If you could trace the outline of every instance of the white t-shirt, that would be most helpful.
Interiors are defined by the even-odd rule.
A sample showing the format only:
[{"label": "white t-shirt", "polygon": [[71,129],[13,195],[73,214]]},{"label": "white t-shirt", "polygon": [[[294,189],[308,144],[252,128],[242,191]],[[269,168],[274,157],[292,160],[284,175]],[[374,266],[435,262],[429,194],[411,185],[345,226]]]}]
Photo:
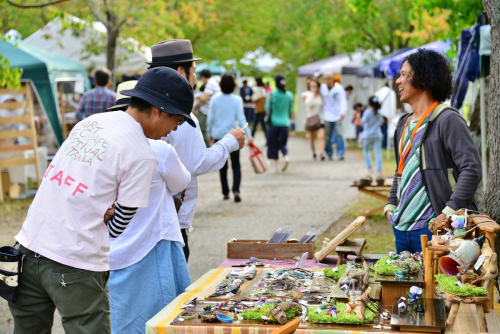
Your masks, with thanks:
[{"label": "white t-shirt", "polygon": [[[198,197],[198,176],[217,170],[223,167],[230,153],[239,149],[239,145],[236,139],[233,135],[227,134],[219,141],[207,149],[197,118],[192,113],[191,116],[197,125],[195,129],[187,124],[178,127],[177,131],[171,133],[163,139],[174,147],[182,163],[192,175],[191,181],[187,187],[183,203],[178,214],[179,224],[182,229],[187,229],[191,227],[191,223],[193,218]],[[174,194],[177,198],[181,194]]]},{"label": "white t-shirt", "polygon": [[324,120],[330,122],[334,122],[338,121],[341,117],[347,110],[348,106],[346,93],[342,85],[336,83],[330,90],[324,82],[320,87],[319,91],[323,98],[323,116]]},{"label": "white t-shirt", "polygon": [[115,201],[125,207],[146,207],[152,178],[157,165],[157,160],[139,123],[126,112],[117,111],[93,115],[77,123],[45,172],[40,187],[30,208],[21,230],[15,238],[23,246],[52,260],[68,266],[97,272],[109,270],[108,258],[109,252],[109,232],[103,220],[106,211]]},{"label": "white t-shirt", "polygon": [[172,193],[183,191],[188,185],[191,180],[191,175],[181,162],[174,148],[162,140],[149,140],[150,145],[154,152],[159,162],[154,175],[149,194],[149,203],[147,207],[140,208],[123,233],[118,237],[111,240],[111,251],[109,256],[110,270],[118,270],[128,267],[138,262],[147,255],[160,240],[168,240],[184,244],[174,203]]},{"label": "white t-shirt", "polygon": [[206,102],[201,105],[200,110],[203,114],[208,115],[209,109],[209,103],[211,98],[217,93],[221,92],[221,89],[219,84],[214,77],[211,77],[207,82],[203,93],[206,93],[210,95],[210,97]]}]

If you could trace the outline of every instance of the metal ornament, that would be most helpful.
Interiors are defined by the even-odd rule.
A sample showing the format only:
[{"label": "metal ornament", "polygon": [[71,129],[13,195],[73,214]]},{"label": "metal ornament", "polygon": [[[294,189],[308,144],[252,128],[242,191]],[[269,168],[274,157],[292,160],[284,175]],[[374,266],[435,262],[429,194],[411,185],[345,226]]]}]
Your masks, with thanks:
[{"label": "metal ornament", "polygon": [[64,274],[61,274],[62,276],[61,286],[66,288],[66,282],[64,280]]}]

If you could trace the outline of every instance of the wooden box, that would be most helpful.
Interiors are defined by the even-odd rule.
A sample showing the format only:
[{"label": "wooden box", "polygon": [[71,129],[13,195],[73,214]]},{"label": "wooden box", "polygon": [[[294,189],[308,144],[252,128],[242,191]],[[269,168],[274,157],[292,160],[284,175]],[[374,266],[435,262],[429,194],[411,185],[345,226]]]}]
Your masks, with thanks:
[{"label": "wooden box", "polygon": [[422,275],[420,273],[418,276],[412,275],[414,279],[410,280],[397,280],[394,276],[386,275],[388,276],[376,274],[375,281],[382,285],[382,291],[381,304],[387,307],[391,307],[393,303],[395,298],[406,297],[406,292],[408,292],[412,286],[416,286],[424,288],[424,283]]},{"label": "wooden box", "polygon": [[251,257],[266,259],[290,259],[297,256],[301,257],[303,253],[308,252],[308,259],[312,259],[314,252],[314,248],[312,243],[299,243],[295,241],[288,241],[285,243],[274,243],[270,244],[265,240],[237,240],[228,242],[227,247],[227,259],[247,259]]}]

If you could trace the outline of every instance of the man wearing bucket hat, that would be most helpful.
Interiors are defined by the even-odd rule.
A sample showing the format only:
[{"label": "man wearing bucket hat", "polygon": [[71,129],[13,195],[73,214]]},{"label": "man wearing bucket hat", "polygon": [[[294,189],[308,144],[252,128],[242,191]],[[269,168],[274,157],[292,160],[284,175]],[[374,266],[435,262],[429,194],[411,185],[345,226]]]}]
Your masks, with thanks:
[{"label": "man wearing bucket hat", "polygon": [[[192,175],[192,179],[186,190],[181,208],[178,213],[179,221],[184,242],[184,250],[187,261],[189,255],[188,232],[192,227],[191,223],[193,218],[198,197],[198,176],[220,169],[224,166],[229,154],[243,147],[245,139],[245,130],[236,129],[232,130],[219,141],[208,149],[204,141],[202,133],[198,126],[194,129],[190,127],[182,126],[174,133],[169,134],[164,140],[171,144],[176,150],[182,163]],[[201,59],[194,57],[191,42],[187,40],[166,40],[152,46],[152,61],[148,63],[151,68],[166,66],[174,69],[185,77],[193,87],[196,83],[195,66],[194,62]],[[199,125],[198,121],[192,113],[191,118]],[[179,193],[173,195],[179,198],[183,195]]]},{"label": "man wearing bucket hat", "polygon": [[157,159],[146,138],[159,139],[173,131],[185,120],[194,126],[189,114],[193,103],[192,87],[179,73],[167,68],[158,68],[146,72],[140,79],[134,89],[122,91],[122,95],[131,96],[130,105],[126,111],[99,113],[77,123],[47,169],[20,232],[15,238],[20,244],[20,250],[25,255],[19,279],[16,302],[8,304],[14,317],[15,333],[50,333],[56,307],[62,317],[62,322],[66,333],[110,333],[110,311],[107,281],[109,276],[109,239],[119,236],[140,207],[147,207],[151,183],[157,164]]},{"label": "man wearing bucket hat", "polygon": [[[110,268],[109,286],[112,332],[124,334],[143,332],[146,320],[161,310],[190,285],[190,279],[186,261],[183,251],[183,241],[172,193],[183,191],[191,180],[191,174],[182,164],[174,148],[164,141],[148,139],[149,143],[157,158],[158,164],[150,188],[148,208],[140,208],[120,238],[111,239],[109,260]],[[131,99],[121,94],[122,90],[133,89],[138,81],[129,81],[118,85],[116,105],[107,110],[126,110]],[[138,294],[137,286],[141,287]]]}]

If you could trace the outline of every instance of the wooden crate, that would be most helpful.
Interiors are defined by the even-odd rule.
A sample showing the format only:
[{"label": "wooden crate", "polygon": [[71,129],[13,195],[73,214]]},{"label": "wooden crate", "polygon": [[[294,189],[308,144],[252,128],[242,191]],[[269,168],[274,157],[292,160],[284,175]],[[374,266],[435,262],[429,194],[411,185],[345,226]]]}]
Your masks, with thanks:
[{"label": "wooden crate", "polygon": [[270,244],[265,240],[237,240],[228,242],[227,249],[227,259],[246,259],[252,257],[267,259],[290,259],[297,256],[301,256],[303,253],[308,252],[308,259],[312,259],[314,248],[312,243],[298,243],[295,241],[289,241],[285,243],[274,243]]}]

